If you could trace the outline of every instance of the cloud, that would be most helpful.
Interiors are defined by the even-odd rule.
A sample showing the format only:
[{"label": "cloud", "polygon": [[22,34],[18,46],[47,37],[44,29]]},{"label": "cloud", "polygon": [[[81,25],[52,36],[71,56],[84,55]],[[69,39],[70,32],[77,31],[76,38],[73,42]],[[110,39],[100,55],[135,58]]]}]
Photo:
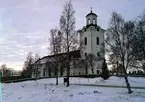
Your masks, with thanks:
[{"label": "cloud", "polygon": [[[41,57],[42,56],[47,55],[49,46],[48,40],[49,34],[49,30],[57,26],[59,27],[59,20],[63,7],[63,6],[67,0],[1,0],[0,7],[0,60],[0,64],[6,63],[9,67],[15,68],[18,69],[22,68],[23,63],[26,57],[28,52],[39,53]],[[86,21],[85,17],[90,11],[90,7],[92,7],[94,12],[98,15],[98,25],[99,25],[105,29],[107,29],[108,25],[108,22],[110,18],[111,12],[115,10],[116,11],[124,16],[127,20],[136,18],[143,9],[145,2],[145,1],[141,0],[139,1],[141,2],[136,1],[126,0],[72,0],[73,5],[75,10],[76,10],[76,29],[79,29],[86,25]]]}]

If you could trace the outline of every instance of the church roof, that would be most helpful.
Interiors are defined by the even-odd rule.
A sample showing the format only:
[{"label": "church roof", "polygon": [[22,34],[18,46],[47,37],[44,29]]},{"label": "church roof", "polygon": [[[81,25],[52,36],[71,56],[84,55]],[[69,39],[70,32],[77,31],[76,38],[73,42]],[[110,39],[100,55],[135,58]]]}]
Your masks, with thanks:
[{"label": "church roof", "polygon": [[92,12],[92,7],[90,13],[86,15],[86,17],[90,15],[94,15],[98,17],[95,13]]},{"label": "church roof", "polygon": [[91,12],[92,13],[87,14],[86,17],[90,15],[94,15],[98,17],[95,13]]},{"label": "church roof", "polygon": [[[74,50],[76,51],[71,51],[69,52],[70,56],[70,58],[81,58],[80,51],[81,50]],[[56,56],[62,57],[61,56],[67,55],[67,53],[59,53],[57,56],[56,54],[45,56],[39,59],[35,62],[33,63],[36,63],[41,60],[47,58],[45,59],[49,58],[52,58]]]},{"label": "church roof", "polygon": [[90,26],[95,26],[95,27],[100,29],[104,31],[106,31],[106,30],[102,28],[98,25],[91,24],[89,25],[83,26],[82,29],[78,30],[78,32],[81,32],[88,28]]}]

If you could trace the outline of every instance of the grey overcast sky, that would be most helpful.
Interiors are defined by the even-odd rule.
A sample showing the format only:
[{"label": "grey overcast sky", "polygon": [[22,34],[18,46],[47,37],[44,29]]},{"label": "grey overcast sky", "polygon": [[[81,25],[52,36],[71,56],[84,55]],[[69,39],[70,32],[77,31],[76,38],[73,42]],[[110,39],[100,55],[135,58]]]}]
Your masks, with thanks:
[{"label": "grey overcast sky", "polygon": [[[67,0],[0,0],[0,65],[4,63],[5,63],[8,67],[18,69],[16,70],[22,69],[23,63],[25,60],[26,56],[28,52],[39,53],[41,57],[47,55],[48,53],[47,48],[49,44],[48,42],[49,30],[59,25],[59,20],[63,7],[63,6]],[[93,9],[93,12],[97,14],[98,16],[98,23],[102,28],[107,29],[109,20],[111,16],[112,11],[115,11],[121,14],[127,20],[134,20],[143,10],[145,6],[145,0],[72,0],[73,5],[76,12],[75,16],[76,18],[76,29],[78,29],[84,26],[86,22],[85,18],[86,14],[90,12],[90,7],[94,8]]]}]

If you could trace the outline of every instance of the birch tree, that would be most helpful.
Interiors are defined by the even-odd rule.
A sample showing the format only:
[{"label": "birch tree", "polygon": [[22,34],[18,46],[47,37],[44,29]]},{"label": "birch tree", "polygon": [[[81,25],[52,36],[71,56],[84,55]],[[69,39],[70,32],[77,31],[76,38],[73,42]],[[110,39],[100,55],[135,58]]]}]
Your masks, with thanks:
[{"label": "birch tree", "polygon": [[56,83],[57,86],[58,84],[58,68],[60,65],[60,61],[61,61],[59,57],[59,53],[61,52],[61,46],[62,42],[61,44],[62,40],[62,33],[57,29],[51,29],[50,32],[50,37],[51,35],[50,42],[51,53],[54,54],[54,58],[52,59],[54,59],[52,63],[55,69]]},{"label": "birch tree", "polygon": [[121,15],[115,12],[113,12],[112,15],[112,17],[109,24],[109,27],[106,33],[106,43],[108,48],[107,48],[110,53],[113,53],[116,58],[117,58],[119,62],[122,66],[123,71],[124,75],[124,77],[128,91],[128,93],[132,93],[129,81],[128,80],[127,69],[133,64],[132,62],[134,61],[134,57],[133,55],[134,51],[131,49],[133,49],[132,42],[133,42],[134,30],[135,26],[133,22],[131,21],[125,22]]},{"label": "birch tree", "polygon": [[67,87],[69,86],[69,82],[70,68],[70,56],[69,52],[72,50],[76,50],[78,46],[78,36],[75,30],[75,12],[73,8],[73,6],[71,2],[72,1],[68,1],[64,6],[60,19],[60,30],[63,35],[62,44],[63,52],[66,52],[67,54],[67,79],[68,79],[67,83]]}]

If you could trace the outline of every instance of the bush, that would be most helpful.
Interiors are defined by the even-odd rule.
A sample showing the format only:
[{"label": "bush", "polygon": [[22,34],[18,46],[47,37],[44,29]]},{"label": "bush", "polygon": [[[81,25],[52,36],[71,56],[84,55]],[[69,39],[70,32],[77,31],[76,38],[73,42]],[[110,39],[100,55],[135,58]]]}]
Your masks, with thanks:
[{"label": "bush", "polygon": [[105,80],[109,78],[109,72],[107,66],[107,64],[104,58],[104,61],[102,65],[102,72],[101,77]]},{"label": "bush", "polygon": [[81,75],[69,76],[72,77],[76,77],[89,78],[93,78],[100,77],[100,75],[91,74],[89,75]]},{"label": "bush", "polygon": [[23,81],[27,79],[28,81],[28,78],[20,76],[4,76],[6,77],[2,77],[1,81],[4,82],[11,82],[15,81],[13,82],[18,81],[18,83],[21,79]]}]

